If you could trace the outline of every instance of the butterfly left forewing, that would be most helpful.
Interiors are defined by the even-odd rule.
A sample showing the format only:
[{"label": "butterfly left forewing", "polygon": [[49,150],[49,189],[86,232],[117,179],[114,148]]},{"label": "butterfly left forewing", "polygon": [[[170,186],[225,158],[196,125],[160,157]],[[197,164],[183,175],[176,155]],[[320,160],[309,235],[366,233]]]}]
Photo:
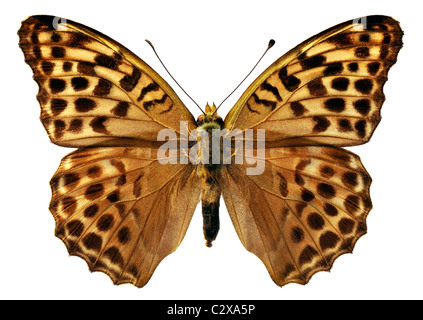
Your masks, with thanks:
[{"label": "butterfly left forewing", "polygon": [[41,107],[41,119],[52,141],[62,146],[79,147],[94,145],[135,145],[139,140],[156,141],[159,130],[169,128],[180,134],[180,121],[187,121],[188,131],[195,129],[195,120],[167,83],[143,61],[119,43],[92,29],[72,21],[50,16],[32,16],[24,21],[19,31],[20,44],[25,56],[25,60],[33,70],[35,79],[39,86],[38,100]]}]

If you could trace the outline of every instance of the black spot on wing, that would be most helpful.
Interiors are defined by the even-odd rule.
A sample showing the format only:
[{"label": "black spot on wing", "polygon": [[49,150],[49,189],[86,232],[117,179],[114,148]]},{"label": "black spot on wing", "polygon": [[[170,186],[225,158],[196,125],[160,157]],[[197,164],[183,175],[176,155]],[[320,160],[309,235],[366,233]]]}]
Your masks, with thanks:
[{"label": "black spot on wing", "polygon": [[93,131],[100,133],[107,134],[108,132],[104,124],[104,123],[107,119],[107,117],[105,116],[100,116],[95,118],[90,122],[90,126],[91,126]]},{"label": "black spot on wing", "polygon": [[355,101],[353,104],[355,108],[359,113],[363,115],[367,115],[369,112],[371,108],[371,103],[369,99],[362,99]]},{"label": "black spot on wing", "polygon": [[61,79],[52,78],[49,82],[49,87],[52,93],[54,94],[59,93],[65,90],[66,86],[66,84],[65,80]]},{"label": "black spot on wing", "polygon": [[338,113],[341,112],[345,110],[345,100],[341,98],[332,98],[325,101],[325,108],[330,111]]},{"label": "black spot on wing", "polygon": [[306,70],[313,68],[315,68],[323,65],[326,61],[326,57],[323,55],[316,55],[309,58],[305,59],[300,62],[300,65]]},{"label": "black spot on wing", "polygon": [[83,77],[73,77],[71,80],[71,84],[73,88],[75,91],[79,91],[84,90],[88,88],[89,83],[87,79]]},{"label": "black spot on wing", "polygon": [[326,117],[322,116],[316,116],[312,119],[316,122],[314,127],[313,128],[313,133],[318,133],[326,131],[330,125],[330,122]]},{"label": "black spot on wing", "polygon": [[378,62],[372,62],[367,65],[368,71],[371,75],[376,75],[379,70],[380,66],[380,63]]},{"label": "black spot on wing", "polygon": [[310,81],[307,85],[307,87],[309,91],[312,96],[323,96],[327,94],[327,90],[325,86],[324,86],[321,78],[320,78]]},{"label": "black spot on wing", "polygon": [[273,86],[266,81],[264,82],[263,82],[260,88],[263,90],[271,92],[276,98],[278,101],[282,101],[282,99],[277,88]]},{"label": "black spot on wing", "polygon": [[113,58],[103,54],[100,54],[96,56],[94,60],[98,65],[111,69],[116,70],[120,62]]},{"label": "black spot on wing", "polygon": [[283,68],[278,72],[279,78],[286,89],[291,92],[296,90],[299,86],[301,82],[298,78],[293,75],[287,76],[287,72],[286,67]]},{"label": "black spot on wing", "polygon": [[156,99],[149,101],[144,102],[143,105],[143,106],[146,111],[150,111],[156,104],[163,104],[167,98],[168,97],[167,94],[164,94],[161,99]]},{"label": "black spot on wing", "polygon": [[327,76],[336,75],[342,72],[343,70],[343,64],[340,62],[336,62],[328,64],[324,72],[324,76]]},{"label": "black spot on wing", "polygon": [[272,112],[274,110],[276,106],[276,102],[267,100],[265,99],[259,99],[257,95],[255,93],[251,96],[254,98],[255,103],[265,105],[263,106],[271,108]]},{"label": "black spot on wing", "polygon": [[128,92],[132,91],[137,84],[141,76],[141,71],[137,68],[134,67],[132,73],[132,75],[126,75],[120,80],[120,84],[123,89]]},{"label": "black spot on wing", "polygon": [[348,88],[350,82],[348,78],[343,77],[339,77],[332,80],[332,88],[339,91],[346,91]]},{"label": "black spot on wing", "polygon": [[368,94],[372,91],[373,87],[373,83],[371,79],[360,79],[355,82],[355,89],[359,92],[363,94]]},{"label": "black spot on wing", "polygon": [[296,101],[292,102],[291,102],[290,106],[292,111],[293,111],[294,115],[298,117],[298,116],[302,116],[307,110],[300,102]]},{"label": "black spot on wing", "polygon": [[148,93],[154,91],[158,91],[159,89],[159,87],[157,83],[153,82],[154,83],[151,83],[142,89],[140,95],[137,99],[137,101],[141,101]]}]

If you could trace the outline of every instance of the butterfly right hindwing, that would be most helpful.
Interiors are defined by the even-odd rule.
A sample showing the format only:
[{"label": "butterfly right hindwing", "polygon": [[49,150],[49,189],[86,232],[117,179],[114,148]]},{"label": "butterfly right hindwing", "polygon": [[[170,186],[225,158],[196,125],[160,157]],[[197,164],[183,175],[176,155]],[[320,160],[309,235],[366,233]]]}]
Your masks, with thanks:
[{"label": "butterfly right hindwing", "polygon": [[351,252],[356,242],[366,231],[366,217],[372,206],[369,193],[371,179],[356,155],[345,150],[334,147],[293,147],[291,148],[270,148],[265,151],[265,171],[259,175],[248,175],[243,165],[231,165],[222,173],[222,189],[225,202],[239,237],[246,248],[258,256],[265,264],[273,280],[279,285],[294,282],[305,284],[315,272],[330,269],[335,259],[341,254]]}]

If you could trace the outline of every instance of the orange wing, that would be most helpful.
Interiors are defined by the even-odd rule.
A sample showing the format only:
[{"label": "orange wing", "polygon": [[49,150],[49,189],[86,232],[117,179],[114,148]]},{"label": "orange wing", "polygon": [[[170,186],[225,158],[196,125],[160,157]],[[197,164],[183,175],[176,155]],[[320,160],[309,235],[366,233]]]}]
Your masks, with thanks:
[{"label": "orange wing", "polygon": [[327,144],[339,146],[359,145],[368,141],[380,120],[380,109],[384,101],[383,87],[387,79],[389,69],[396,61],[398,53],[402,45],[402,31],[397,21],[389,17],[381,16],[371,16],[345,22],[320,33],[302,43],[278,59],[255,80],[240,98],[225,120],[225,127],[229,129],[266,129],[266,145],[285,146],[312,145]]},{"label": "orange wing", "polygon": [[70,254],[82,257],[92,271],[102,271],[109,275],[115,284],[128,283],[141,287],[147,283],[160,261],[178,247],[184,236],[200,198],[200,182],[193,165],[163,165],[158,162],[157,149],[152,147],[118,148],[95,148],[79,149],[63,158],[59,168],[51,180],[52,194],[50,209],[56,221],[56,234],[65,244]]},{"label": "orange wing", "polygon": [[335,147],[295,147],[291,148],[267,148],[265,154],[266,162],[265,171],[260,175],[246,175],[246,165],[229,165],[223,172],[221,185],[225,202],[238,235],[245,248],[259,257],[265,265],[275,283],[281,286],[289,282],[306,283],[315,272],[330,269],[334,261],[339,255],[352,251],[355,243],[366,231],[366,217],[372,206],[369,193],[371,179],[355,154]]},{"label": "orange wing", "polygon": [[186,121],[188,125],[188,132],[196,128],[195,120],[168,84],[152,69],[143,61],[122,45],[97,31],[73,21],[51,16],[32,16],[24,21],[18,33],[20,40],[19,44],[25,56],[25,60],[33,70],[35,80],[39,86],[38,100],[41,107],[41,120],[51,139],[56,144],[69,147],[100,146],[132,146],[140,144],[140,140],[155,141],[159,130],[169,128],[180,134],[180,121]]}]

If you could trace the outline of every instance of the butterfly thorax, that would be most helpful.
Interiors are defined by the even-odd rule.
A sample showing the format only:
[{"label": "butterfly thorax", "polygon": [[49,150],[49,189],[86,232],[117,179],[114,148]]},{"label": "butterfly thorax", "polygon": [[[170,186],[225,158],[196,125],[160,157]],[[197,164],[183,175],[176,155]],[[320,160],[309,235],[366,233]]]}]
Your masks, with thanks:
[{"label": "butterfly thorax", "polygon": [[207,152],[207,154],[201,155],[209,160],[205,163],[201,163],[198,165],[197,172],[201,179],[202,183],[202,190],[201,195],[202,203],[203,225],[203,230],[206,241],[206,245],[211,248],[212,242],[216,237],[219,230],[219,202],[221,193],[221,189],[219,184],[220,178],[221,163],[214,163],[212,157],[212,149],[213,151],[212,138],[213,130],[222,129],[223,127],[223,119],[216,114],[216,107],[214,104],[211,106],[207,104],[204,114],[200,115],[197,121],[198,130],[202,131],[207,135],[209,145],[207,149],[200,150],[200,152]]}]

